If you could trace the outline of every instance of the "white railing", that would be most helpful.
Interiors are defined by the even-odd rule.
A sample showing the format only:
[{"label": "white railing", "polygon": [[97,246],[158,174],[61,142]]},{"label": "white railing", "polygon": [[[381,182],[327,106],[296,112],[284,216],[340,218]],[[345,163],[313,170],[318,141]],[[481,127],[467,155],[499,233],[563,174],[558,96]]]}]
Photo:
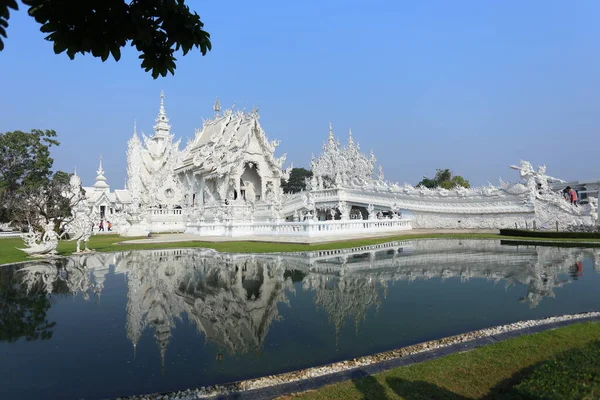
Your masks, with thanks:
[{"label": "white railing", "polygon": [[195,234],[203,236],[248,236],[252,235],[263,236],[306,236],[310,237],[321,236],[333,236],[341,234],[354,234],[378,232],[389,232],[412,229],[411,219],[385,219],[383,220],[343,220],[288,222],[268,222],[264,221],[240,222],[227,221],[216,223],[187,223],[185,233]]},{"label": "white railing", "polygon": [[21,233],[19,232],[0,232],[0,238],[7,238],[16,237],[20,237]]},{"label": "white railing", "polygon": [[163,208],[148,208],[148,217],[149,222],[148,229],[151,232],[183,232],[185,228],[183,209]]},{"label": "white railing", "polygon": [[157,208],[149,208],[148,210],[149,214],[155,216],[153,215],[159,216],[157,215],[164,216],[178,216],[182,215],[182,209],[175,209],[163,208],[165,209]]}]

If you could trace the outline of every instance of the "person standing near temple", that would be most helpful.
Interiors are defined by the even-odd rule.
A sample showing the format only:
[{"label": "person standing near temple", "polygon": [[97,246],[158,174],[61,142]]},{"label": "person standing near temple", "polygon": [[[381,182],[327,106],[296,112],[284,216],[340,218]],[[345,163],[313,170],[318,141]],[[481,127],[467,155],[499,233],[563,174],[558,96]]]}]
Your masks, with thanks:
[{"label": "person standing near temple", "polygon": [[578,199],[577,194],[575,190],[571,188],[569,188],[569,190],[571,202],[574,206],[577,206],[577,201]]},{"label": "person standing near temple", "polygon": [[107,221],[107,231],[111,231],[112,227],[112,223],[109,221]]},{"label": "person standing near temple", "polygon": [[102,219],[99,224],[99,231],[104,231],[104,224]]}]

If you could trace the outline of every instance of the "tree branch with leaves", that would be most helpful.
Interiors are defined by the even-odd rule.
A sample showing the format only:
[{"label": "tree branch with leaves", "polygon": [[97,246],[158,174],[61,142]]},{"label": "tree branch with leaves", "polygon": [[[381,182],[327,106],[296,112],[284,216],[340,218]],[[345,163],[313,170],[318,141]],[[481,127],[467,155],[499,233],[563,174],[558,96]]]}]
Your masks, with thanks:
[{"label": "tree branch with leaves", "polygon": [[50,156],[50,147],[60,145],[56,138],[56,132],[52,130],[39,130],[35,129],[30,132],[17,131],[0,133],[0,222],[12,222],[22,228],[31,226],[38,230],[53,219],[57,230],[71,218],[71,208],[84,197],[79,193],[74,192],[70,186],[70,174],[60,171],[52,172],[53,160]]},{"label": "tree branch with leaves", "polygon": [[[72,61],[77,54],[91,54],[105,62],[111,55],[118,62],[121,57],[121,49],[129,43],[140,53],[141,66],[146,72],[151,71],[153,78],[163,77],[170,73],[174,75],[176,64],[175,51],[181,51],[184,56],[193,49],[199,49],[203,56],[212,48],[210,34],[203,29],[204,25],[197,13],[191,11],[183,0],[21,0],[24,5],[29,7],[28,12],[41,26],[40,31],[48,35],[44,38],[53,43],[54,53],[59,54],[65,52]],[[18,10],[17,0],[0,0],[0,52],[5,47],[2,37],[6,38],[10,9]]]}]

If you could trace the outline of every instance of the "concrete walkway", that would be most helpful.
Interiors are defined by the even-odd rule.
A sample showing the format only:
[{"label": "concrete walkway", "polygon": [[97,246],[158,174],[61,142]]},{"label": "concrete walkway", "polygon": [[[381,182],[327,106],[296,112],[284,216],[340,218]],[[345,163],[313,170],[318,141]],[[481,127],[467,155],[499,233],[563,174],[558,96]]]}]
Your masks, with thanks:
[{"label": "concrete walkway", "polygon": [[342,234],[329,236],[315,237],[262,236],[245,236],[235,237],[213,236],[201,236],[186,234],[154,234],[149,238],[130,240],[124,240],[120,243],[133,244],[167,243],[180,242],[210,242],[214,243],[221,242],[251,241],[258,242],[288,243],[299,244],[317,244],[362,239],[393,237],[409,235],[442,234],[474,234],[485,233],[498,234],[499,230],[490,229],[413,229],[394,232],[371,233],[361,234]]}]

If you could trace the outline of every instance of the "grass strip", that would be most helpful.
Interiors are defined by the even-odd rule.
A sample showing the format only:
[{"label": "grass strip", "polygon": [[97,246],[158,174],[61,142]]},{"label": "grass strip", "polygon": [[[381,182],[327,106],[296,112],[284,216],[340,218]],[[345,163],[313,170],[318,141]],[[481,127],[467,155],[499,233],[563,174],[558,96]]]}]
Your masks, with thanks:
[{"label": "grass strip", "polygon": [[511,229],[500,229],[500,235],[504,236],[523,237],[533,237],[549,239],[549,238],[568,239],[600,239],[600,232],[576,232],[554,231],[544,230],[546,231],[533,230]]},{"label": "grass strip", "polygon": [[598,399],[600,394],[600,323],[589,322],[574,324],[566,327],[511,339],[464,353],[455,354],[428,362],[394,369],[379,374],[324,387],[318,390],[282,397],[282,399],[428,399],[451,399],[455,400],[472,399]]},{"label": "grass strip", "polygon": [[[153,249],[196,248],[211,248],[222,252],[245,253],[261,253],[307,251],[340,249],[384,243],[397,240],[401,241],[417,239],[442,238],[447,239],[508,239],[509,237],[496,234],[484,233],[436,233],[434,234],[406,234],[391,236],[315,244],[301,244],[245,241],[214,242],[196,241],[138,244],[130,244],[126,241],[140,238],[125,238],[118,235],[93,235],[89,242],[89,247],[100,252],[108,252]],[[23,247],[23,241],[19,238],[0,238],[0,265],[30,260],[26,257],[25,253],[17,249]],[[585,247],[592,247],[600,245],[600,239],[561,239],[523,238],[515,237],[512,239],[522,239],[521,244],[534,244],[538,242],[548,244],[556,243],[558,247],[567,240],[570,246]],[[60,241],[57,250],[59,255],[67,256],[72,254],[75,249],[75,241]]]}]

